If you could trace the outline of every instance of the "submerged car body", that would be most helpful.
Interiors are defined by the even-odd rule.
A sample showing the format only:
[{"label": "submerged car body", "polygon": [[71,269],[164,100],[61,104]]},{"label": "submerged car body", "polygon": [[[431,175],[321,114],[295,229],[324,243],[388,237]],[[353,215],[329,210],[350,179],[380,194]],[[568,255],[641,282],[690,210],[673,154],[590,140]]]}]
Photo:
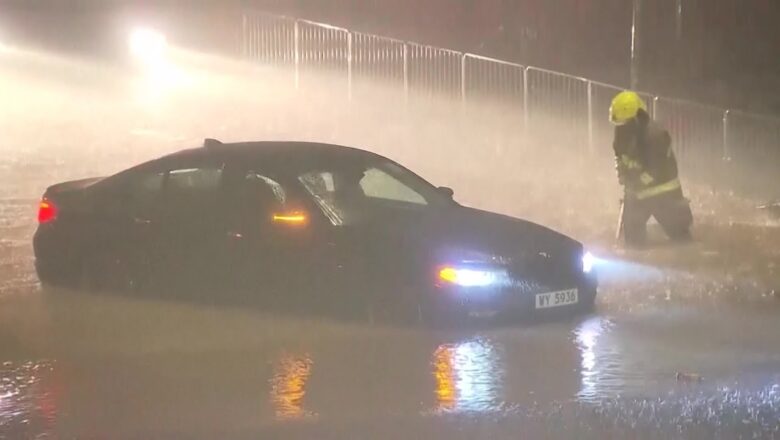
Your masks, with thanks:
[{"label": "submerged car body", "polygon": [[488,316],[589,308],[594,302],[597,283],[587,254],[579,242],[532,222],[461,206],[452,199],[452,190],[435,187],[397,163],[373,153],[347,147],[301,142],[251,142],[227,144],[208,139],[203,147],[183,151],[153,160],[109,177],[61,183],[48,188],[42,199],[34,245],[38,275],[45,284],[85,286],[103,290],[204,291],[220,297],[236,291],[258,303],[339,309],[346,304],[369,307],[374,312],[412,314],[419,318],[438,316]]}]

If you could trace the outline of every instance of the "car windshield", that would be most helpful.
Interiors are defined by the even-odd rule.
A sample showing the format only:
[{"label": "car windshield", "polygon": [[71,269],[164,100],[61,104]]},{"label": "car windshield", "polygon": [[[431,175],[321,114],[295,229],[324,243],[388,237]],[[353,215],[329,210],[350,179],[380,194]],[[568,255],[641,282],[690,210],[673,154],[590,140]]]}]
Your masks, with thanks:
[{"label": "car windshield", "polygon": [[417,210],[448,205],[453,202],[441,193],[432,185],[413,173],[390,161],[378,161],[369,163],[340,164],[335,166],[315,168],[299,175],[298,179],[332,224],[339,225],[359,223],[369,217],[388,210]]}]

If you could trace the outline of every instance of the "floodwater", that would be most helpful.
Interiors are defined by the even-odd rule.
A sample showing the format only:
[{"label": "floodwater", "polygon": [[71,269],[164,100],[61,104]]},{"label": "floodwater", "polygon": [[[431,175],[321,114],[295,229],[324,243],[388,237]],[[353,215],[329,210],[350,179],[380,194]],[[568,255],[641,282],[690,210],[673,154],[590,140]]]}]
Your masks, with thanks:
[{"label": "floodwater", "polygon": [[[4,107],[0,192],[0,439],[36,439],[425,438],[780,438],[780,299],[776,295],[779,227],[716,194],[690,191],[698,220],[696,244],[629,252],[613,248],[609,238],[616,209],[613,190],[579,192],[557,181],[533,186],[535,161],[522,166],[523,192],[490,190],[520,183],[471,161],[471,174],[448,172],[441,163],[425,162],[445,148],[462,162],[469,150],[453,150],[487,138],[467,127],[442,140],[440,130],[426,134],[410,117],[388,124],[377,108],[348,110],[365,118],[338,125],[334,116],[295,105],[259,86],[262,104],[220,90],[201,114],[189,106],[175,117],[163,103],[146,113],[116,97],[113,83],[86,96],[73,92],[74,86],[46,78],[45,89],[14,108]],[[36,199],[46,186],[57,181],[111,172],[203,137],[205,120],[230,139],[292,137],[373,145],[456,190],[456,197],[473,205],[540,220],[587,242],[603,259],[598,267],[603,281],[594,314],[549,322],[521,323],[505,327],[477,326],[455,330],[427,330],[338,321],[324,317],[275,316],[255,309],[181,301],[88,294],[73,290],[42,289],[34,273],[30,239],[34,230]],[[475,156],[494,165],[510,155],[491,132],[489,154]],[[31,90],[34,86],[6,73],[0,84],[10,94],[15,80]],[[433,109],[424,115],[432,125],[445,126]],[[58,60],[35,58],[35,62],[70,70]],[[303,116],[285,126],[282,113]],[[241,119],[256,104],[255,119]],[[410,143],[407,122],[419,138]],[[385,137],[369,137],[381,127]],[[583,175],[571,173],[571,181],[581,181]]]},{"label": "floodwater", "polygon": [[[0,303],[0,438],[417,438],[427,435],[461,438],[516,438],[517,433],[548,438],[601,438],[606,432],[618,438],[636,435],[640,438],[770,438],[780,435],[780,323],[777,308],[687,303],[666,297],[667,282],[636,280],[655,285],[627,293],[615,285],[603,288],[595,314],[553,322],[518,324],[507,327],[476,326],[455,330],[424,330],[292,316],[271,316],[258,310],[81,293],[74,291],[40,289],[29,269],[29,252],[19,252],[18,275],[6,278]],[[5,267],[14,249],[5,248],[3,255]]]}]

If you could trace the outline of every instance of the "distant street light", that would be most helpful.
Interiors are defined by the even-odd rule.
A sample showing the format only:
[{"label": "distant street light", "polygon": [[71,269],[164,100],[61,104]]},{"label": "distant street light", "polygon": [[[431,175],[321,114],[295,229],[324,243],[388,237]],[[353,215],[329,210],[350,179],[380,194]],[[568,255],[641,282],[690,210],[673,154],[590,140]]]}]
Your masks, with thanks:
[{"label": "distant street light", "polygon": [[179,82],[179,71],[171,62],[168,55],[169,48],[165,35],[158,31],[143,26],[130,31],[128,45],[130,53],[139,65],[138,88],[137,94],[140,101],[154,108],[158,107],[162,98],[172,91],[174,85]]},{"label": "distant street light", "polygon": [[148,28],[137,28],[130,33],[128,44],[131,54],[139,60],[145,63],[152,64],[157,64],[164,60],[165,54],[167,50],[167,39],[162,33]]}]

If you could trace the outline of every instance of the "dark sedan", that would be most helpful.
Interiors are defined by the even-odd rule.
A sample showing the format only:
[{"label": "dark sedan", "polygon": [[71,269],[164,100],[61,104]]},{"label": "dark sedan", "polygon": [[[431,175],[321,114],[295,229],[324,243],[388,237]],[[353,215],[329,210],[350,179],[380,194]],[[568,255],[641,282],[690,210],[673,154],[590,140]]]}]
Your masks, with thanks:
[{"label": "dark sedan", "polygon": [[202,147],[181,151],[131,168],[112,176],[60,183],[47,189],[39,206],[39,226],[34,238],[37,273],[43,284],[77,286],[101,291],[205,293],[219,299],[233,296],[267,306],[362,310],[373,316],[404,316],[419,320],[503,316],[589,309],[594,303],[597,285],[590,256],[577,241],[539,225],[527,221],[461,206],[453,200],[452,189],[435,187],[401,165],[373,153],[341,146],[298,142],[248,142],[227,144],[209,138]]}]

